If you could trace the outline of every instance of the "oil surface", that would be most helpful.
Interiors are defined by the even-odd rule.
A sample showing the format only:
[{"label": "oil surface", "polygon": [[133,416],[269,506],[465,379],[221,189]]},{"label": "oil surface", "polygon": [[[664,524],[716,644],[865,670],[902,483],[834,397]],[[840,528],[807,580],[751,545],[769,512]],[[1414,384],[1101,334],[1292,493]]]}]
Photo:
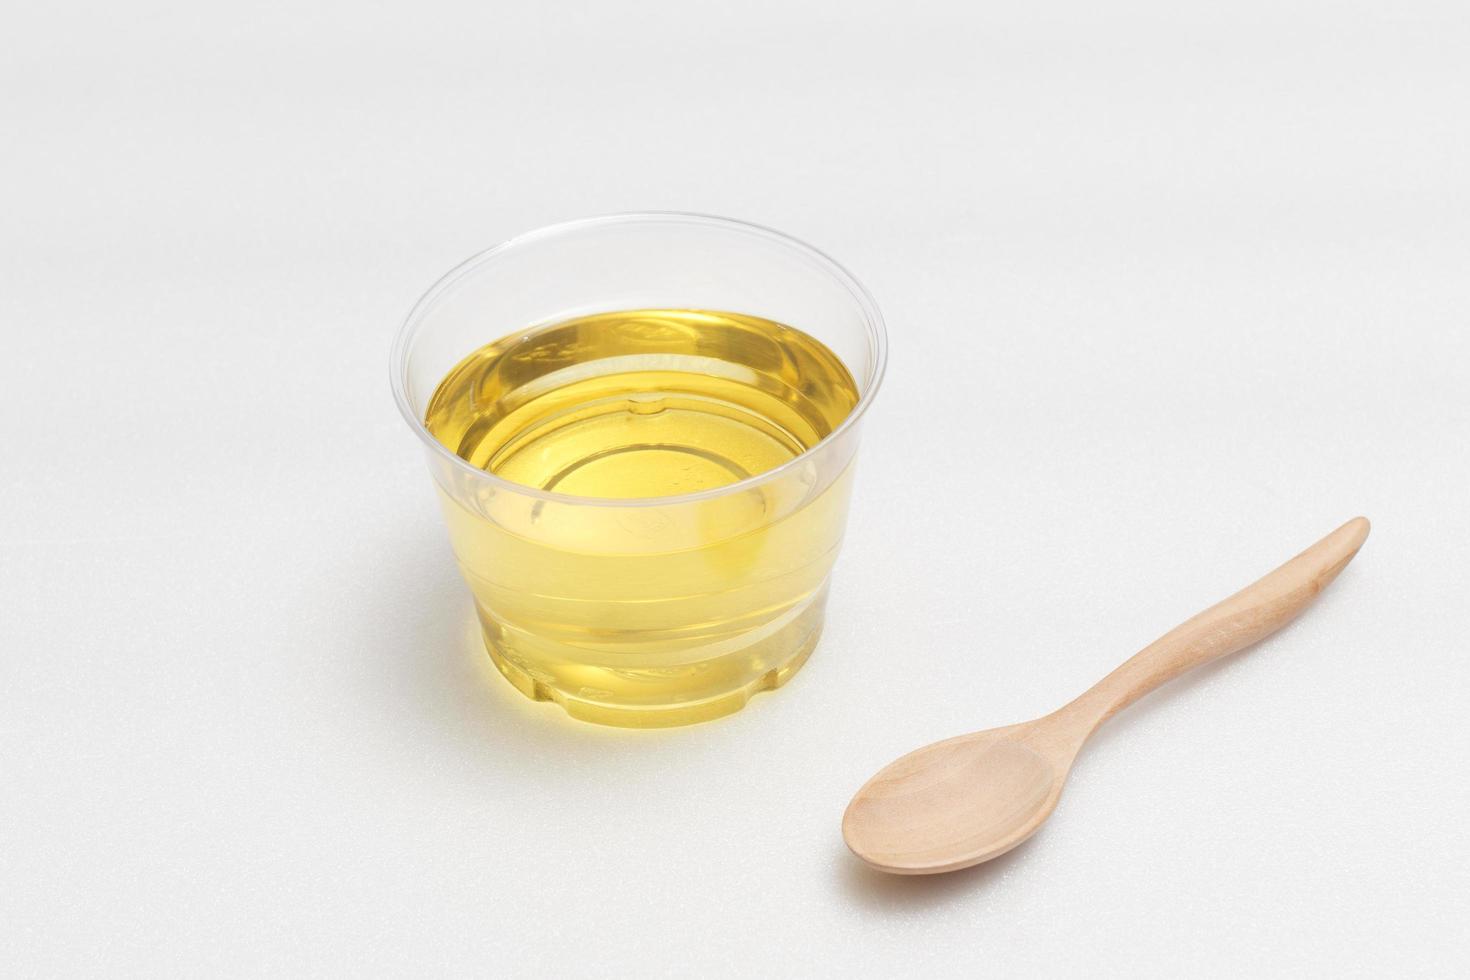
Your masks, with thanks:
[{"label": "oil surface", "polygon": [[837,355],[805,333],[760,317],[710,311],[645,309],[584,316],[531,330],[485,345],[452,368],[430,399],[425,424],[444,445],[477,467],[522,485],[593,500],[567,503],[503,491],[471,501],[440,486],[456,554],[475,595],[488,646],[499,669],[528,696],[554,699],[580,718],[626,725],[679,724],[736,710],[756,690],[777,685],[798,667],[817,640],[827,577],[842,533],[850,474],[815,455],[767,482],[694,502],[650,500],[720,488],[788,463],[831,433],[858,403],[859,389]]},{"label": "oil surface", "polygon": [[640,310],[581,317],[488,344],[462,361],[439,385],[427,410],[426,425],[440,441],[477,467],[527,486],[581,496],[620,498],[678,495],[724,486],[775,467],[799,455],[833,430],[858,402],[856,385],[839,359],[815,338],[769,320],[734,314],[679,310]]}]

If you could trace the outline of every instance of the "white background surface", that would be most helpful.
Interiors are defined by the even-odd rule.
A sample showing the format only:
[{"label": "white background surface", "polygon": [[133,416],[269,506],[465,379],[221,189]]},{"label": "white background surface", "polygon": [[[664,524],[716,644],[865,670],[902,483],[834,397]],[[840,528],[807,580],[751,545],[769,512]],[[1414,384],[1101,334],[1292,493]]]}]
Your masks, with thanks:
[{"label": "white background surface", "polygon": [[[0,408],[0,965],[5,973],[720,975],[1444,974],[1467,968],[1466,741],[1470,444],[1470,9],[1449,3],[611,4],[487,3],[12,5],[0,45]],[[390,404],[386,350],[403,313],[442,271],[495,240],[558,219],[638,207],[704,210],[771,224],[829,250],[872,288],[890,322],[892,369],[868,423],[850,532],[820,651],[789,687],[718,723],[652,734],[585,727],[511,692],[480,653],[416,445]],[[844,852],[837,825],[848,795],[877,767],[920,743],[1049,711],[1154,637],[1361,511],[1376,524],[1365,550],[1307,617],[1260,647],[1164,690],[1113,721],[1085,754],[1058,812],[1040,837],[988,867],[935,880],[884,879]]]}]

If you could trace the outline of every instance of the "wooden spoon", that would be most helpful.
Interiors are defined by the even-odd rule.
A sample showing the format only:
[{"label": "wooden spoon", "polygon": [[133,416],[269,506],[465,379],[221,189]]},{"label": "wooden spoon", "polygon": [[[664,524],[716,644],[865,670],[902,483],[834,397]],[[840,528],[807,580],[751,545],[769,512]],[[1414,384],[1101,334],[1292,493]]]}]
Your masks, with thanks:
[{"label": "wooden spoon", "polygon": [[1031,722],[950,738],[907,754],[881,770],[857,792],[844,814],[842,829],[847,845],[859,858],[880,871],[911,875],[947,872],[979,864],[1012,849],[1035,833],[1054,810],[1071,767],[1083,744],[1101,723],[1155,688],[1189,670],[1256,643],[1292,620],[1353,558],[1369,534],[1369,521],[1358,516],[1257,582],[1179,626],[1132,657],[1080,697],[1055,712]]}]

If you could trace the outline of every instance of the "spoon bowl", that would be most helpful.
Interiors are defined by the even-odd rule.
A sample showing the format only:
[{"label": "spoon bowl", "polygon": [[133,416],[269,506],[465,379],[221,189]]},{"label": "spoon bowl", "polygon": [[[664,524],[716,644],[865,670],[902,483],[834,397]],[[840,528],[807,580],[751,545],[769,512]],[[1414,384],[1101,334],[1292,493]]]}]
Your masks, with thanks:
[{"label": "spoon bowl", "polygon": [[843,818],[843,834],[850,847],[869,863],[898,874],[927,874],[953,870],[991,859],[1023,842],[1047,819],[1059,799],[1067,769],[1017,736],[1025,726],[1011,726],[935,743],[905,755],[878,772],[856,795]]}]

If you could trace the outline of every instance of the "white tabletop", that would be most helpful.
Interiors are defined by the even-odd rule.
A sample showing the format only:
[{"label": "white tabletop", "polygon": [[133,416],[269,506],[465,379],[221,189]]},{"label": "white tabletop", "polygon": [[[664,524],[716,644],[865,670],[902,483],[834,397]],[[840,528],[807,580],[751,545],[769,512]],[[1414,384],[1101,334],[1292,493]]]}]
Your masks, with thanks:
[{"label": "white tabletop", "polygon": [[[0,45],[0,269],[0,973],[901,976],[1453,972],[1467,969],[1466,707],[1470,704],[1470,9],[1460,2],[907,4],[459,3],[176,4],[141,0],[12,9]],[[891,373],[867,424],[854,509],[821,647],[791,684],[727,719],[686,729],[640,733],[584,726],[512,692],[481,653],[415,442],[393,410],[385,375],[391,334],[422,289],[463,257],[513,233],[578,215],[647,207],[723,213],[791,231],[845,262],[876,294],[892,333]],[[837,826],[848,796],[874,769],[919,744],[1048,712],[1153,638],[1361,512],[1376,528],[1357,560],[1304,618],[1261,646],[1172,685],[1112,721],[1084,754],[1055,817],[1035,840],[989,866],[937,879],[887,879],[846,853]]]}]

